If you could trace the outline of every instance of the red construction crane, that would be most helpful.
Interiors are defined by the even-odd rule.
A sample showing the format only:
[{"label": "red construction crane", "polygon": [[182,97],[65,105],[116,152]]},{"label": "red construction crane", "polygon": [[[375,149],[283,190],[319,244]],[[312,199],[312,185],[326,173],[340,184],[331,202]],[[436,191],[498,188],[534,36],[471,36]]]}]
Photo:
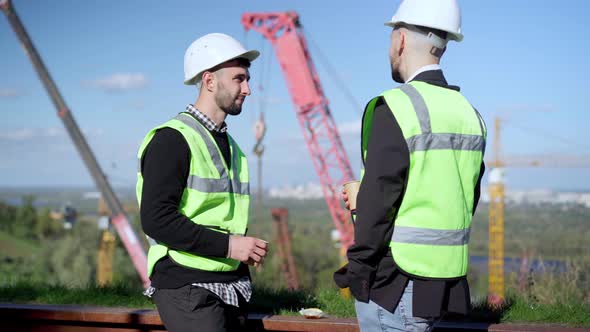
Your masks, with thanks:
[{"label": "red construction crane", "polygon": [[299,279],[291,248],[291,236],[288,229],[288,210],[285,208],[273,208],[271,212],[273,220],[274,238],[278,255],[281,261],[281,268],[288,288],[294,290],[299,289]]},{"label": "red construction crane", "polygon": [[316,171],[319,177],[325,199],[335,226],[339,232],[344,250],[353,243],[353,228],[350,218],[350,213],[342,206],[340,193],[342,184],[353,179],[353,173],[339,135],[326,98],[309,52],[301,27],[298,14],[294,12],[280,12],[278,13],[243,13],[241,22],[246,30],[254,30],[260,33],[271,42],[285,77],[290,94],[295,107],[295,111],[311,156]]},{"label": "red construction crane", "polygon": [[147,276],[147,267],[145,251],[130,225],[122,205],[118,199],[100,167],[97,160],[79,128],[70,110],[67,106],[27,33],[9,0],[0,0],[0,8],[6,15],[9,22],[21,43],[26,54],[31,61],[57,110],[57,114],[62,121],[73,142],[106,202],[112,214],[112,222],[130,256],[135,268],[143,282],[144,286],[149,286],[149,280]]}]

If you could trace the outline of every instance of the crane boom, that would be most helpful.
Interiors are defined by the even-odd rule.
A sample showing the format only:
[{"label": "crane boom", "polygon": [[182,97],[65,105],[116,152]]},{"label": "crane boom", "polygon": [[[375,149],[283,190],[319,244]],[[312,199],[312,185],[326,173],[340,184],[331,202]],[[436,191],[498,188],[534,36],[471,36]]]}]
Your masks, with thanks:
[{"label": "crane boom", "polygon": [[302,31],[298,14],[294,12],[280,12],[276,13],[246,13],[242,15],[241,22],[246,30],[254,30],[262,34],[272,44],[284,75],[306,143],[310,152],[315,170],[319,177],[323,193],[333,221],[336,228],[340,233],[342,246],[347,249],[354,240],[352,225],[349,212],[342,207],[340,192],[341,185],[353,179],[353,173],[342,143],[334,120],[332,116],[313,62],[310,56],[305,38]]},{"label": "crane boom", "polygon": [[59,116],[85,164],[106,201],[109,208],[113,214],[112,222],[127,250],[137,271],[145,286],[150,285],[147,276],[147,267],[145,251],[130,225],[127,217],[121,204],[101,169],[99,164],[60,93],[26,31],[20,19],[14,10],[10,0],[0,0],[0,8],[6,15],[11,26],[21,43],[26,54],[32,63],[48,93],[56,109]]},{"label": "crane boom", "polygon": [[488,302],[494,305],[501,304],[505,297],[504,259],[505,209],[505,198],[504,167],[536,167],[559,168],[590,168],[590,155],[542,155],[526,155],[520,154],[513,156],[506,156],[502,155],[501,137],[503,120],[497,115],[494,120],[494,130],[495,134],[492,147],[493,153],[492,160],[485,161],[487,165],[492,167],[488,180],[490,201],[489,208],[489,255]]}]

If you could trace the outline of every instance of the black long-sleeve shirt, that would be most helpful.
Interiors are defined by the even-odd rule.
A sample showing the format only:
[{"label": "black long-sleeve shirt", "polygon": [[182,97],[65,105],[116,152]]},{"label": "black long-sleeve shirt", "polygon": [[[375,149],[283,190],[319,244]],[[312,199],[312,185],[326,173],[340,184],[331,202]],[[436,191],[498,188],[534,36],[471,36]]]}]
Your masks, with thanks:
[{"label": "black long-sleeve shirt", "polygon": [[[366,302],[370,299],[389,311],[394,311],[409,280],[414,280],[414,291],[413,312],[415,316],[428,317],[439,317],[442,310],[461,313],[466,313],[469,308],[470,297],[466,278],[451,280],[429,280],[406,276],[396,265],[388,248],[395,224],[388,221],[387,216],[391,209],[400,207],[406,186],[410,161],[409,151],[401,129],[388,105],[380,98],[376,104],[367,152],[363,182],[357,197],[357,221],[355,225],[355,244],[350,247],[347,254],[349,261],[348,266],[336,272],[334,277],[337,284],[342,287],[349,286],[353,295],[360,301]],[[440,70],[422,72],[414,79],[458,91],[458,87],[449,86]],[[480,195],[480,182],[485,168],[482,162],[479,180],[474,189],[474,212]]]},{"label": "black long-sleeve shirt", "polygon": [[[146,149],[141,163],[142,167],[143,184],[140,213],[142,227],[146,235],[170,248],[204,256],[221,257],[227,257],[229,235],[214,231],[195,223],[180,212],[178,208],[187,182],[191,156],[188,144],[180,132],[171,128],[162,128],[156,132]],[[167,256],[158,262],[151,277],[152,285],[157,288],[177,288],[190,283],[201,282],[231,282],[249,274],[246,264],[240,264],[238,270],[230,272],[213,272],[183,267],[175,263]],[[214,131],[210,131],[216,142],[229,168],[231,163],[230,149],[227,134]]]}]

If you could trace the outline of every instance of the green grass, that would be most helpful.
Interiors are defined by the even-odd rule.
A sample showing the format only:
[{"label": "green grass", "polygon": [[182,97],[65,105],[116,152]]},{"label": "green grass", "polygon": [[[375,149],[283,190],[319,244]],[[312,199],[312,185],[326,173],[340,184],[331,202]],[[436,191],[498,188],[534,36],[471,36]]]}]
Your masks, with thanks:
[{"label": "green grass", "polygon": [[467,317],[459,318],[463,320],[492,323],[536,323],[566,325],[575,327],[586,326],[590,326],[590,305],[586,303],[572,303],[564,304],[560,303],[546,304],[535,304],[518,297],[513,296],[507,299],[506,304],[502,307],[498,307],[490,306],[484,302],[474,303],[472,313]]},{"label": "green grass", "polygon": [[[70,288],[63,286],[24,282],[20,282],[10,285],[0,286],[0,302],[56,304],[72,304],[114,307],[145,308],[155,308],[151,300],[141,294],[141,288],[119,285],[106,287],[90,286],[83,288]],[[532,304],[520,298],[514,297],[508,301],[506,306],[500,308],[488,306],[485,302],[475,303],[472,313],[468,317],[448,316],[444,319],[450,320],[461,320],[491,323],[529,323],[558,324],[572,326],[590,326],[590,304]],[[336,289],[324,289],[315,295],[303,291],[275,290],[264,288],[256,288],[250,307],[251,312],[265,313],[283,315],[299,315],[298,311],[302,308],[318,307],[331,317],[355,317],[353,300],[342,298]]]},{"label": "green grass", "polygon": [[35,245],[31,243],[21,239],[16,238],[13,236],[2,231],[0,231],[0,251],[2,254],[2,256],[15,257],[26,257],[31,255],[37,252],[39,248]]},{"label": "green grass", "polygon": [[249,310],[253,312],[268,313],[283,315],[295,315],[301,308],[318,307],[320,304],[314,296],[309,293],[301,291],[292,291],[284,289],[255,288]]},{"label": "green grass", "polygon": [[506,311],[502,317],[502,321],[509,322],[526,322],[543,323],[564,324],[574,326],[590,326],[590,305],[586,304],[574,304],[576,303],[564,304],[558,303],[541,305],[528,303],[519,299],[515,299],[511,305],[508,311]]},{"label": "green grass", "polygon": [[319,308],[331,317],[337,317],[342,318],[351,317],[355,317],[354,304],[353,299],[345,299],[341,297],[339,291],[332,289],[323,289],[316,295],[303,291],[275,290],[264,288],[256,288],[251,305],[250,311],[254,312],[271,313],[280,315],[295,316],[300,315],[299,310],[305,308]]},{"label": "green grass", "polygon": [[[123,285],[118,285],[105,287],[91,286],[80,288],[68,287],[61,285],[49,285],[38,283],[21,281],[13,284],[0,286],[0,302],[24,303],[61,304],[72,304],[114,307],[147,308],[155,308],[150,299],[142,295],[142,289]],[[354,309],[352,300],[342,300],[336,290],[322,291],[317,297],[303,291],[277,290],[265,288],[256,288],[250,305],[250,311],[262,313],[294,315],[302,308],[318,307],[334,317],[349,317],[354,316]]]},{"label": "green grass", "polygon": [[50,285],[38,283],[24,282],[18,282],[11,285],[3,285],[0,289],[0,301],[4,302],[21,303],[64,304],[94,305],[99,306],[115,307],[146,308],[156,308],[149,299],[141,294],[141,289],[122,285],[104,287],[96,286],[90,286],[82,288],[71,288],[60,285]]}]

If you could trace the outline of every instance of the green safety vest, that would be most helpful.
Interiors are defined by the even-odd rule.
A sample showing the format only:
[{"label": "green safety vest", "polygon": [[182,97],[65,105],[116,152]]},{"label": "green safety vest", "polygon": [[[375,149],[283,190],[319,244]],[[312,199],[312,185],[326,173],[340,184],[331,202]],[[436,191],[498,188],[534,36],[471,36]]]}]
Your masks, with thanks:
[{"label": "green safety vest", "polygon": [[421,82],[412,82],[383,93],[369,102],[363,117],[361,141],[363,162],[366,158],[367,148],[370,137],[373,115],[378,98],[383,98],[400,126],[410,154],[410,163],[407,182],[402,202],[398,210],[392,209],[388,215],[394,224],[394,229],[390,244],[392,255],[399,268],[410,275],[429,278],[456,278],[466,275],[468,266],[468,243],[474,203],[474,188],[479,178],[487,134],[485,124],[480,115],[459,92]]},{"label": "green safety vest", "polygon": [[[246,157],[232,137],[228,135],[232,161],[229,169],[214,139],[208,130],[198,121],[188,113],[180,113],[176,117],[160,126],[153,129],[147,134],[142,143],[138,153],[138,167],[136,192],[139,204],[141,204],[143,181],[141,170],[141,161],[147,147],[158,129],[166,127],[175,129],[181,133],[188,144],[191,154],[189,174],[178,210],[195,223],[202,225],[213,230],[238,235],[245,235],[247,227],[249,212],[249,177]],[[185,267],[209,271],[232,271],[237,269],[240,262],[234,259],[205,256],[201,256],[168,248],[162,243],[156,243],[153,239],[149,239],[150,245],[147,260],[149,277],[157,261],[168,255],[175,262]]]}]

